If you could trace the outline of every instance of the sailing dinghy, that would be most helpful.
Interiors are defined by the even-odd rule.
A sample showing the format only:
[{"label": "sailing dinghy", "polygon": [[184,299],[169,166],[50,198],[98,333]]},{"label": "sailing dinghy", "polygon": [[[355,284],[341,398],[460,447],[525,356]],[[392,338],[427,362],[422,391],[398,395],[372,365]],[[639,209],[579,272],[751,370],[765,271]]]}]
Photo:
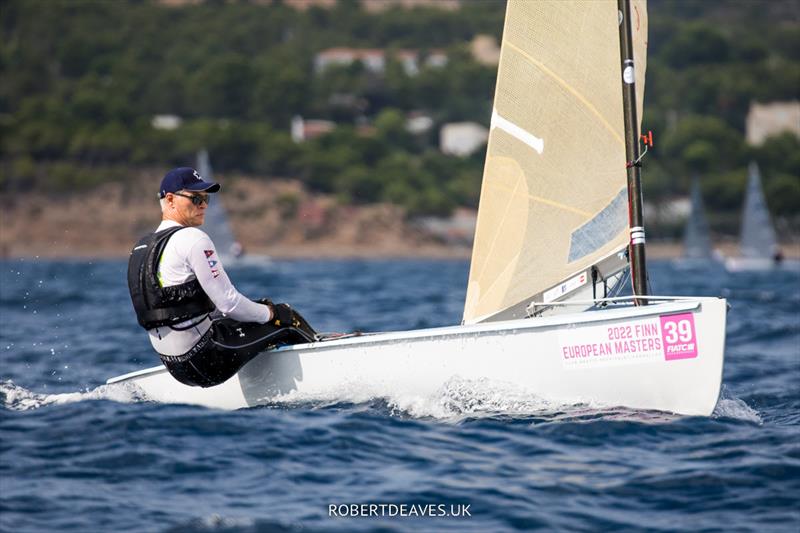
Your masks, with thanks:
[{"label": "sailing dinghy", "polygon": [[725,263],[726,268],[729,272],[752,271],[761,271],[777,269],[799,269],[800,265],[795,261],[788,261],[780,257],[780,250],[775,229],[773,225],[763,192],[761,176],[757,163],[751,162],[748,169],[748,183],[746,191],[742,222],[739,252],[738,256],[728,258]]},{"label": "sailing dinghy", "polygon": [[684,239],[684,252],[682,257],[675,260],[672,264],[681,269],[706,269],[717,265],[721,258],[721,254],[713,248],[703,202],[699,179],[696,175],[692,181],[690,199],[691,197],[691,206],[689,216],[687,220]]},{"label": "sailing dinghy", "polygon": [[[691,415],[711,415],[719,396],[725,343],[726,301],[720,298],[656,297],[648,294],[639,179],[640,155],[639,132],[646,57],[647,21],[645,1],[508,1],[500,61],[463,321],[461,325],[423,330],[382,333],[282,347],[260,354],[224,384],[204,389],[181,385],[161,366],[110,379],[107,383],[133,383],[152,401],[190,403],[232,410],[296,397],[336,399],[342,389],[367,391],[378,398],[398,394],[432,397],[454,380],[487,380],[515,386],[553,403],[660,410]],[[613,297],[618,279],[630,275],[634,297]]]},{"label": "sailing dinghy", "polygon": [[[203,229],[209,236],[216,247],[218,256],[222,259],[223,264],[229,264],[239,258],[242,254],[242,247],[234,237],[225,209],[220,199],[216,198],[207,206]],[[201,150],[197,155],[197,170],[207,181],[215,181],[207,150]]]},{"label": "sailing dinghy", "polygon": [[[223,264],[229,267],[234,266],[269,266],[272,260],[265,255],[246,254],[242,245],[235,237],[225,208],[220,198],[214,198],[208,205],[206,211],[205,222],[202,228],[209,236],[217,248],[217,252]],[[196,170],[208,181],[220,181],[215,178],[207,150],[202,150],[197,153],[196,162],[197,160]]]}]

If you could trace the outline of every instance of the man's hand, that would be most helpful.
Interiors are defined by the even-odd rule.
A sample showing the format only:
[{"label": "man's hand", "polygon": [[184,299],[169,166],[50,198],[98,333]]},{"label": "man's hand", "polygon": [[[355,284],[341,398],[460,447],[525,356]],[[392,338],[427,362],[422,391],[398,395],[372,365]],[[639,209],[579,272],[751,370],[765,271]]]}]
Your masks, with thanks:
[{"label": "man's hand", "polygon": [[280,327],[299,327],[301,324],[301,320],[297,318],[296,314],[289,304],[283,303],[276,304],[267,298],[253,300],[269,307],[271,315],[269,322]]},{"label": "man's hand", "polygon": [[277,326],[289,327],[296,326],[295,322],[294,313],[290,306],[284,303],[274,304],[270,307],[273,314],[273,323]]}]

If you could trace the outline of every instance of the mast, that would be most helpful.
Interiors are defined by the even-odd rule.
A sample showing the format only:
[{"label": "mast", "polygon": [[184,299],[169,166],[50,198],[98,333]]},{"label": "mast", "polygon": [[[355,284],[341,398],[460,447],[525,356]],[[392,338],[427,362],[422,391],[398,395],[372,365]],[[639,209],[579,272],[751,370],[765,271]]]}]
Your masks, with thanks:
[{"label": "mast", "polygon": [[[645,236],[643,220],[642,197],[640,171],[640,159],[639,136],[636,103],[634,60],[631,26],[631,13],[629,0],[618,0],[620,49],[622,77],[623,107],[626,148],[630,238],[629,248],[633,289],[634,295],[648,295],[645,250]],[[638,300],[637,304],[646,305],[648,300]]]}]

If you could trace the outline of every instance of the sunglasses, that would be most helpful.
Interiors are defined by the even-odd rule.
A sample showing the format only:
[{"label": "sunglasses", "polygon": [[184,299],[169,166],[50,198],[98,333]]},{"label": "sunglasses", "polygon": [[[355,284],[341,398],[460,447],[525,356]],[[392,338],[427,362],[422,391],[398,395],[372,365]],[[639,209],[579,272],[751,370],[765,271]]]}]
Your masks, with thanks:
[{"label": "sunglasses", "polygon": [[210,204],[210,196],[206,195],[188,195],[175,192],[174,195],[179,196],[190,199],[192,203],[196,206],[200,206],[204,203],[206,204]]}]

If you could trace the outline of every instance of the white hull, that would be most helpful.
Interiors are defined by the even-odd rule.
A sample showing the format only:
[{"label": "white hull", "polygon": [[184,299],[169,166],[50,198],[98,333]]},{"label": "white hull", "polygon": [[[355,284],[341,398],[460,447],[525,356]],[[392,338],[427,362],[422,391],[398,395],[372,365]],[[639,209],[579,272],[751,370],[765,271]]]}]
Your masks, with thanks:
[{"label": "white hull", "polygon": [[[711,415],[720,391],[724,355],[726,303],[723,299],[697,298],[633,307],[529,319],[373,335],[287,347],[259,355],[227,382],[207,389],[186,386],[174,380],[162,366],[110,379],[108,383],[131,382],[141,388],[148,399],[160,402],[198,404],[214,408],[235,409],[266,403],[290,393],[335,399],[342,386],[363,387],[379,396],[397,393],[425,396],[434,394],[453,378],[472,380],[486,379],[516,385],[547,401],[563,404],[589,403],[599,406],[622,406],[695,415]],[[678,318],[685,322],[681,329],[696,351],[694,355],[667,355],[667,333],[675,337]],[[628,340],[637,342],[632,352]],[[619,335],[627,344],[619,345]]]}]

